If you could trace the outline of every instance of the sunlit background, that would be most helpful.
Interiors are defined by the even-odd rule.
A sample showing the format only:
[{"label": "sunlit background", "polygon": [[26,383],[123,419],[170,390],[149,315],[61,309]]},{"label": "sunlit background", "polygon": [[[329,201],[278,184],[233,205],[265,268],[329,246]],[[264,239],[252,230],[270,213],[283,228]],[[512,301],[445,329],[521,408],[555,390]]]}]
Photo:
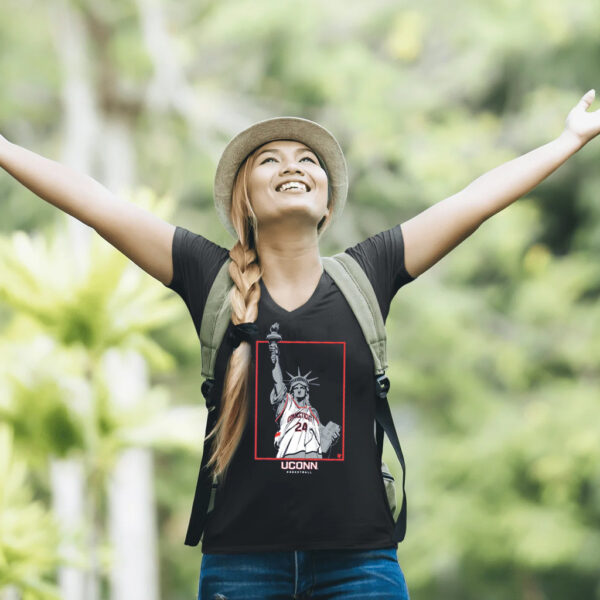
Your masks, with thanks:
[{"label": "sunlit background", "polygon": [[[212,183],[218,158],[230,137],[257,120],[289,114],[316,120],[332,131],[341,143],[349,165],[350,187],[346,211],[321,241],[321,255],[332,254],[403,221],[466,186],[479,175],[560,135],[568,111],[590,87],[600,88],[600,4],[595,0],[464,0],[400,1],[4,0],[0,4],[0,132],[11,141],[91,175],[114,192],[228,248],[234,243],[213,209]],[[600,142],[593,140],[532,192],[489,220],[439,263],[396,294],[387,322],[392,404],[407,463],[408,532],[397,553],[413,600],[515,600],[600,599]],[[46,203],[0,169],[0,600],[189,600],[196,597],[202,547],[183,546],[206,429],[199,341],[183,301],[114,249],[95,232]],[[388,442],[383,453],[395,476],[400,497],[401,469]]]}]

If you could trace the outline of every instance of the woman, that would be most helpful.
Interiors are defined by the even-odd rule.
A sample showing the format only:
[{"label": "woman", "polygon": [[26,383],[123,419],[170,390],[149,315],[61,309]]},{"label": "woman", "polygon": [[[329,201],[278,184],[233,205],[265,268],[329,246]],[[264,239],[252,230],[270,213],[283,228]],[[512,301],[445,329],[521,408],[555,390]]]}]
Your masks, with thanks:
[{"label": "woman", "polygon": [[[197,545],[202,533],[203,556],[199,587],[199,598],[287,598],[343,596],[408,598],[406,584],[397,559],[393,516],[388,506],[374,439],[373,359],[355,316],[321,263],[318,242],[323,232],[344,207],[347,189],[346,165],[340,146],[328,130],[306,119],[286,117],[261,121],[237,135],[224,150],[215,175],[215,201],[220,219],[237,241],[230,251],[178,226],[173,239],[174,278],[169,284],[186,302],[199,331],[208,292],[224,262],[231,257],[229,272],[234,283],[231,291],[232,325],[216,356],[214,397],[220,399],[217,423],[207,439],[214,438],[207,464],[220,479],[214,510],[205,521],[197,493],[185,544]],[[369,275],[385,315],[395,290],[413,278],[404,270],[400,225],[348,249]],[[253,323],[253,328],[235,326]]]},{"label": "woman", "polygon": [[[318,240],[344,207],[347,187],[345,164],[340,147],[329,132],[312,121],[288,117],[259,122],[236,136],[223,152],[215,178],[215,202],[220,219],[237,241],[229,251],[183,228],[170,225],[134,205],[118,199],[92,179],[0,138],[0,165],[37,195],[87,224],[147,272],[183,297],[198,330],[208,292],[218,270],[230,256],[232,326],[217,355],[214,392],[220,403],[208,464],[221,479],[214,508],[202,528],[193,512],[185,544],[196,545],[204,532],[199,598],[408,598],[408,590],[396,556],[392,514],[386,501],[373,441],[372,358],[352,313],[321,264]],[[433,265],[491,216],[528,192],[600,132],[600,111],[586,112],[595,95],[591,89],[568,114],[564,131],[556,139],[479,177],[470,185],[405,222],[345,250],[361,264],[373,286],[384,317],[397,290]],[[331,421],[334,433],[327,441],[327,459],[319,435]],[[277,456],[277,433],[288,434],[285,456]],[[295,436],[278,421],[283,414],[301,435]]]}]

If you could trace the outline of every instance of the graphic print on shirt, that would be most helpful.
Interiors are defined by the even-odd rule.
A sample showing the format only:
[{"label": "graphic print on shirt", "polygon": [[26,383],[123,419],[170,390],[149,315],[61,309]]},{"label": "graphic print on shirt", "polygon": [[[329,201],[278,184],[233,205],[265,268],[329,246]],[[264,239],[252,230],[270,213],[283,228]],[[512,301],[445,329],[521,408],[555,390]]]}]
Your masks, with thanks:
[{"label": "graphic print on shirt", "polygon": [[[273,323],[266,337],[267,341],[257,343],[256,378],[256,404],[255,459],[280,460],[284,470],[307,470],[318,469],[318,460],[343,460],[343,437],[345,381],[345,342],[284,341],[279,332],[279,323]],[[267,441],[270,437],[271,442],[268,450]]]}]

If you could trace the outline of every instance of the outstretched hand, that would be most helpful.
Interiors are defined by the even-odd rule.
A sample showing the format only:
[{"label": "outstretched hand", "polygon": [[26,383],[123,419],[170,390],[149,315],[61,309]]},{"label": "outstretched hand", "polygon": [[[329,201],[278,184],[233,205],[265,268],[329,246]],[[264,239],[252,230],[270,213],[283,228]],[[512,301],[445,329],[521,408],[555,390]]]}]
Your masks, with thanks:
[{"label": "outstretched hand", "polygon": [[565,132],[570,134],[580,141],[581,147],[600,133],[600,109],[591,112],[587,112],[595,97],[595,92],[593,89],[588,91],[572,109],[567,116],[565,124]]}]

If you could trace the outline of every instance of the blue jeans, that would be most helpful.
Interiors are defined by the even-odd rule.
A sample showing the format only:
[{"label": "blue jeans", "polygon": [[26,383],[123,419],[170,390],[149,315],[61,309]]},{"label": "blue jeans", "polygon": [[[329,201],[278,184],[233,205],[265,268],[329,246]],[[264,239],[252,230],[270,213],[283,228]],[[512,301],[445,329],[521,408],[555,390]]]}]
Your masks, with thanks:
[{"label": "blue jeans", "polygon": [[396,548],[370,550],[324,550],[290,551],[231,554],[203,554],[200,573],[198,600],[289,600],[328,599],[363,600],[367,597],[382,600],[409,600],[407,585],[398,561]]}]

